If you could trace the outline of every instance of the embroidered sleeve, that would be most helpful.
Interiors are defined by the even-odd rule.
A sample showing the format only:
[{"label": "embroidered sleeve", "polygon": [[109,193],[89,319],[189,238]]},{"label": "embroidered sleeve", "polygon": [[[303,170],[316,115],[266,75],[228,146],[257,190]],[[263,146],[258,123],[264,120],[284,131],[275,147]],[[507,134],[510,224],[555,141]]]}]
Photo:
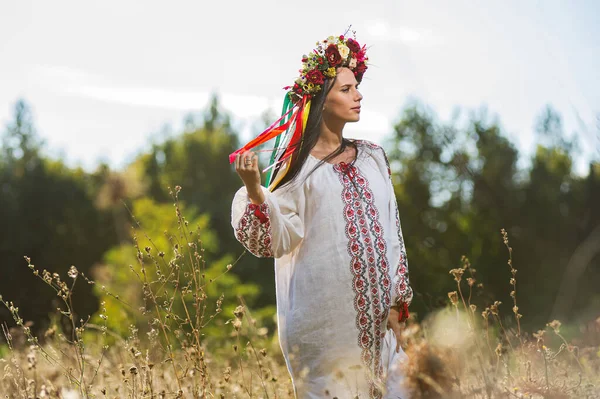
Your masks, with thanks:
[{"label": "embroidered sleeve", "polygon": [[248,198],[246,188],[242,186],[235,195],[232,204],[232,218],[231,222],[236,239],[250,252],[258,257],[272,257],[277,258],[289,253],[303,240],[303,226],[298,213],[298,195],[290,195],[284,190],[277,190],[273,194],[263,186],[262,189],[265,196],[265,202],[259,205],[251,203]]},{"label": "embroidered sleeve", "polygon": [[271,226],[269,214],[269,209],[267,203],[257,205],[250,202],[246,207],[245,211],[242,215],[235,229],[236,239],[241,243],[253,254],[258,257],[273,257],[271,245],[272,239]]},{"label": "embroidered sleeve", "polygon": [[397,270],[393,277],[393,288],[392,303],[399,305],[408,315],[408,306],[412,301],[413,295],[413,291],[410,285],[408,270],[408,265],[404,240],[400,220],[396,197],[393,186],[391,170],[389,162],[384,150],[381,148],[382,153],[385,160],[389,181],[391,210],[395,216],[395,224],[397,232],[399,249],[399,255],[397,263]]}]

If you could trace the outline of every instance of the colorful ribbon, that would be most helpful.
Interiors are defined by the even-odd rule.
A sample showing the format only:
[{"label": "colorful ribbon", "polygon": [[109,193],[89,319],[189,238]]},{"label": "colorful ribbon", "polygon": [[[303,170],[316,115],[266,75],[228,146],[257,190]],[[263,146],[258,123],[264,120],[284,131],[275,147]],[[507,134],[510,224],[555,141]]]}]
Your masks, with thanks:
[{"label": "colorful ribbon", "polygon": [[[287,94],[282,109],[282,116],[265,130],[255,138],[228,156],[230,163],[234,162],[237,154],[250,150],[274,138],[276,138],[269,166],[263,170],[263,173],[268,171],[266,182],[270,192],[280,182],[287,173],[289,169],[295,149],[302,144],[303,136],[308,118],[311,102],[307,95],[294,106],[290,100]],[[273,176],[275,167],[281,165],[275,177]]]}]

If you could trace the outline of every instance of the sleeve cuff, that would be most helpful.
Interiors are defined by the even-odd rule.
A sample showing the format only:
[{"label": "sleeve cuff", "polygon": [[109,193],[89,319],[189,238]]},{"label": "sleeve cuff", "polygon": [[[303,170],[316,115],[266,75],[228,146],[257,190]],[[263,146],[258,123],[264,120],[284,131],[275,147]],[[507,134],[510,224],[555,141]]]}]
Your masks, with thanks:
[{"label": "sleeve cuff", "polygon": [[268,206],[266,202],[266,201],[259,205],[253,203],[249,203],[248,206],[249,210],[253,212],[251,213],[258,218],[261,224],[262,224],[266,223],[269,219],[268,214]]}]

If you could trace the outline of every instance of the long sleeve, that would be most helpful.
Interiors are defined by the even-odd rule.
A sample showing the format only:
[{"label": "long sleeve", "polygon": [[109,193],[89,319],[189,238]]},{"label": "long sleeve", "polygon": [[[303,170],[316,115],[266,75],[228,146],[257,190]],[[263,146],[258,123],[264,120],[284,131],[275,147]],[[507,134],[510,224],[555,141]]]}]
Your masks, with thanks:
[{"label": "long sleeve", "polygon": [[293,251],[304,238],[304,227],[300,215],[303,194],[301,189],[294,190],[284,187],[272,193],[266,187],[261,187],[266,201],[259,205],[253,204],[248,197],[246,187],[242,186],[235,194],[232,204],[232,210],[231,223],[234,230],[236,239],[250,252],[258,257],[271,257],[278,258]]},{"label": "long sleeve", "polygon": [[390,195],[390,212],[395,215],[395,223],[397,231],[399,250],[399,257],[397,265],[397,270],[393,277],[392,286],[392,303],[403,306],[406,312],[408,306],[412,301],[413,295],[413,291],[410,285],[408,270],[408,265],[405,245],[403,237],[396,197],[394,190],[389,162],[383,148],[381,150],[386,163],[388,178],[388,187]]}]

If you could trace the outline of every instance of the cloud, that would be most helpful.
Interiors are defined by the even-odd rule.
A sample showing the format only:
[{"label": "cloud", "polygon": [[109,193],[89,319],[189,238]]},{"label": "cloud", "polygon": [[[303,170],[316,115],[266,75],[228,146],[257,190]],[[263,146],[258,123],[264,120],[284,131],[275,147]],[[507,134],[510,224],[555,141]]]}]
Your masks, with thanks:
[{"label": "cloud", "polygon": [[[48,88],[52,91],[82,98],[92,99],[114,104],[118,104],[135,107],[158,108],[166,110],[187,111],[206,108],[209,103],[211,94],[207,91],[185,91],[166,88],[119,85],[107,77],[98,75],[74,68],[61,66],[39,66],[34,69],[33,78]],[[230,112],[239,125],[242,139],[251,139],[255,133],[252,128],[265,111],[270,110],[275,115],[281,106],[281,99],[262,96],[243,95],[234,93],[218,93],[220,102],[224,109]],[[347,124],[344,135],[348,137],[363,138],[380,142],[383,136],[391,131],[391,121],[386,115],[364,105],[361,114],[361,121],[357,124]]]},{"label": "cloud", "polygon": [[366,28],[367,34],[379,40],[386,41],[400,42],[407,45],[421,46],[426,45],[432,46],[442,44],[443,42],[442,38],[435,35],[430,29],[424,29],[418,30],[407,27],[390,27],[386,21],[380,20],[374,20],[366,23]]},{"label": "cloud", "polygon": [[[52,91],[79,97],[93,99],[111,103],[141,107],[151,107],[172,110],[179,110],[184,111],[204,108],[208,105],[211,95],[208,91],[186,91],[160,87],[119,85],[109,78],[71,67],[42,65],[36,67],[32,70],[31,79]],[[257,117],[270,107],[276,108],[280,106],[278,101],[262,96],[242,95],[231,93],[218,93],[222,106],[239,118],[246,118]]]}]

